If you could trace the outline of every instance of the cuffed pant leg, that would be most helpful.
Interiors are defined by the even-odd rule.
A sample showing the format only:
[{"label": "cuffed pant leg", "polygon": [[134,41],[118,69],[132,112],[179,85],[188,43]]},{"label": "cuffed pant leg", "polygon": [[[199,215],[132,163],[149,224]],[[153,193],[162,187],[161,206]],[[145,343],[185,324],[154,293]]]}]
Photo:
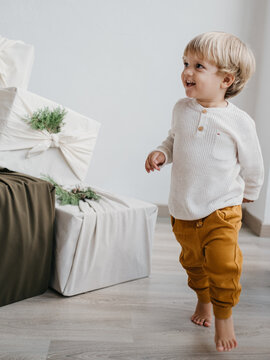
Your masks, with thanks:
[{"label": "cuffed pant leg", "polygon": [[217,210],[208,217],[204,229],[205,234],[204,239],[205,258],[204,269],[208,276],[209,280],[209,286],[210,298],[213,305],[214,314],[217,318],[224,319],[229,318],[232,313],[232,307],[238,303],[241,290],[240,279],[242,267],[242,254],[238,244],[238,235],[241,225],[242,212],[240,206],[227,207],[223,209]]},{"label": "cuffed pant leg", "polygon": [[195,291],[197,295],[199,301],[203,303],[210,303],[208,276],[203,267],[204,259],[202,248],[200,241],[197,235],[196,221],[188,221],[176,219],[171,216],[173,231],[177,240],[180,244],[182,248],[179,260],[181,264],[186,271],[188,276],[188,283],[189,287]]}]

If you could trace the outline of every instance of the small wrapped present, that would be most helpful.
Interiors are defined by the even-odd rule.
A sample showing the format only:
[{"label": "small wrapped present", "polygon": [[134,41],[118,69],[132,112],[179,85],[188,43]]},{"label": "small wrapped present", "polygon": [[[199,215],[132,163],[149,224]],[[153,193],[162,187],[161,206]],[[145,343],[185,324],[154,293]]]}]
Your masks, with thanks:
[{"label": "small wrapped present", "polygon": [[56,201],[56,241],[54,251],[52,273],[50,286],[63,295],[70,296],[101,288],[123,282],[149,276],[151,269],[152,242],[157,214],[157,206],[138,200],[114,195],[99,189],[93,189],[100,197],[99,201],[91,200],[80,201],[78,206],[67,205],[62,206]]},{"label": "small wrapped present", "polygon": [[46,291],[48,287],[51,269],[55,213],[55,198],[54,187],[49,183],[39,179],[22,174],[10,171],[8,169],[0,168],[0,306],[6,305],[23,299],[38,295]]},{"label": "small wrapped present", "polygon": [[[0,166],[7,167],[12,170],[39,177],[43,174],[52,177],[59,183],[63,185],[68,184],[75,184],[84,180],[86,177],[100,125],[97,121],[88,118],[69,109],[65,109],[54,102],[34,94],[26,90],[15,88],[7,88],[5,89],[0,89]],[[56,121],[60,114],[58,110],[62,108],[65,113],[60,127]],[[47,128],[36,129],[41,124]],[[36,128],[32,128],[31,118]],[[48,128],[50,125],[52,129]]]},{"label": "small wrapped present", "polygon": [[21,41],[13,40],[8,39],[0,36],[0,87],[20,87],[26,89],[28,85],[30,78],[33,63],[34,59],[34,47]]}]

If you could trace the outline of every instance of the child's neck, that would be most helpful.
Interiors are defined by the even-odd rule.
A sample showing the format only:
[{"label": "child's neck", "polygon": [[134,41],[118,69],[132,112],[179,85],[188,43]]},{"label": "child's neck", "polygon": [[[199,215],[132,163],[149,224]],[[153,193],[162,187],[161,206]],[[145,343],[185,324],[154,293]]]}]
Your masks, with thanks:
[{"label": "child's neck", "polygon": [[207,108],[218,107],[227,107],[228,103],[225,99],[219,100],[206,100],[196,99],[197,102],[202,106]]}]

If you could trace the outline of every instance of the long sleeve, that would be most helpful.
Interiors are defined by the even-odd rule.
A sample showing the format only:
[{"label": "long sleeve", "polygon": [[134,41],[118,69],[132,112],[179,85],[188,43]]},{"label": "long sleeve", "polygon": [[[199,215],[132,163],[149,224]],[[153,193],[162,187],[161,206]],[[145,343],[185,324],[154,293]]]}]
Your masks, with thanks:
[{"label": "long sleeve", "polygon": [[173,130],[169,130],[168,137],[163,141],[161,145],[157,147],[157,151],[158,150],[164,153],[166,159],[164,164],[163,165],[167,164],[172,163],[173,156],[173,151],[174,135],[172,131]]},{"label": "long sleeve", "polygon": [[258,199],[259,195],[264,179],[264,169],[262,153],[257,135],[254,121],[251,119],[247,123],[248,126],[244,129],[241,135],[237,144],[238,148],[238,158],[240,165],[241,169],[240,174],[244,181],[245,182],[244,197],[250,200],[254,200]]},{"label": "long sleeve", "polygon": [[173,109],[172,115],[171,128],[168,133],[168,134],[167,138],[163,141],[161,145],[158,146],[156,150],[160,151],[164,153],[166,159],[164,164],[163,165],[163,166],[167,164],[172,163],[173,159],[173,152],[174,140],[175,132],[174,128],[175,116],[177,105],[178,104],[176,104]]}]

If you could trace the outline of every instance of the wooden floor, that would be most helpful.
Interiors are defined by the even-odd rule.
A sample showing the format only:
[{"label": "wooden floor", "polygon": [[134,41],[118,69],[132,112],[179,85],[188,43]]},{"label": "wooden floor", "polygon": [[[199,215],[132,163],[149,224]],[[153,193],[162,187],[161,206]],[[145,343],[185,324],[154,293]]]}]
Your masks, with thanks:
[{"label": "wooden floor", "polygon": [[64,298],[50,290],[43,295],[0,308],[0,359],[11,360],[41,360],[50,359],[87,360],[193,360],[220,359],[241,360],[270,360],[270,238],[266,239],[254,236],[246,227],[242,227],[239,241],[244,257],[244,267],[241,281],[243,288],[239,305],[234,308],[234,320],[239,347],[231,353],[217,353],[214,344],[214,329],[202,328],[190,322],[189,318],[194,308],[196,300],[194,294],[186,285],[186,274],[178,262],[179,247],[172,234],[168,220],[157,223],[153,252],[153,264],[151,277],[118,285],[70,298]]}]

